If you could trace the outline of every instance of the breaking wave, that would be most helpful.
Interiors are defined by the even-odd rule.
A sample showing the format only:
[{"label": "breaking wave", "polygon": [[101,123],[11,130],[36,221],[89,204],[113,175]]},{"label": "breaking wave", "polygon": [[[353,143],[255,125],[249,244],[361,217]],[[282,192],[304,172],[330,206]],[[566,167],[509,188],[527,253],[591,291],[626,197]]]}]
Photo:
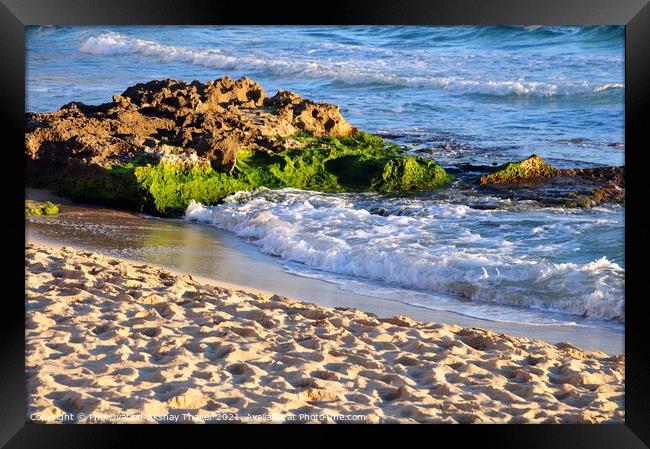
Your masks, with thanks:
[{"label": "breaking wave", "polygon": [[[266,253],[322,271],[380,282],[391,285],[440,293],[450,293],[475,302],[508,305],[624,322],[624,268],[602,256],[586,263],[552,261],[550,256],[565,246],[568,253],[574,250],[570,239],[549,244],[539,234],[556,234],[559,230],[549,231],[550,224],[542,225],[519,212],[475,210],[466,206],[442,203],[427,207],[427,215],[377,215],[357,206],[350,196],[320,194],[292,189],[273,191],[263,189],[253,192],[240,192],[228,198],[224,204],[208,207],[192,201],[186,212],[185,219],[209,224],[249,239]],[[608,220],[563,217],[560,230],[572,229],[576,233],[592,231]],[[509,223],[495,233],[488,230],[500,224]]]}]

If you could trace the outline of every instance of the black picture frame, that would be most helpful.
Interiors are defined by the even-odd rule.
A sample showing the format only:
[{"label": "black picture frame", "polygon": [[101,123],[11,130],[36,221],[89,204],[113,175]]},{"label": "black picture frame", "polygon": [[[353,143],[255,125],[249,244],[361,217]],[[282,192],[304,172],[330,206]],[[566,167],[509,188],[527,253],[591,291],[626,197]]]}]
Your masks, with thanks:
[{"label": "black picture frame", "polygon": [[[24,161],[20,149],[24,144],[25,82],[25,25],[194,24],[430,24],[443,25],[477,24],[594,25],[601,24],[626,25],[625,81],[626,207],[625,211],[626,319],[625,345],[626,357],[626,390],[625,425],[564,425],[402,426],[372,426],[371,434],[382,436],[386,432],[408,432],[406,444],[417,437],[434,442],[444,435],[461,442],[469,438],[478,439],[492,447],[543,448],[641,448],[650,446],[650,372],[646,361],[650,359],[650,346],[647,342],[642,278],[648,237],[641,215],[643,208],[643,152],[648,150],[643,134],[643,123],[649,123],[647,113],[650,106],[650,4],[645,0],[549,0],[542,2],[534,0],[457,0],[440,2],[412,1],[407,4],[395,1],[360,2],[333,0],[316,4],[313,10],[305,3],[262,2],[248,5],[243,2],[214,2],[198,0],[94,0],[1,0],[0,9],[0,119],[6,131],[3,137],[1,178],[6,208],[0,227],[5,258],[4,279],[11,288],[3,295],[0,376],[0,444],[13,448],[42,447],[122,447],[143,443],[142,432],[153,432],[152,426],[130,425],[64,425],[26,424],[24,372],[24,305],[19,300],[24,291],[24,273],[19,262],[24,255],[23,171]],[[326,441],[325,433],[341,426],[309,427],[307,431]],[[155,434],[173,438],[169,426],[156,426]],[[215,426],[184,426],[201,434],[214,430]],[[277,426],[264,426],[264,430],[275,430]]]}]

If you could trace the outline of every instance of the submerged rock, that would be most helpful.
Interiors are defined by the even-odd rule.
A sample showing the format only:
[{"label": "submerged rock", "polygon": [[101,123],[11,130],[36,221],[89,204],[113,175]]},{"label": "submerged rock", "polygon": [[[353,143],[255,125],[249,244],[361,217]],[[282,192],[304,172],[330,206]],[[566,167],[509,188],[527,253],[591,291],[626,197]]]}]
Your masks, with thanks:
[{"label": "submerged rock", "polygon": [[590,207],[605,203],[625,203],[625,167],[601,167],[577,169],[557,169],[546,162],[540,157],[534,154],[519,162],[508,163],[498,167],[489,173],[479,177],[478,182],[482,190],[501,197],[525,200],[534,200],[544,205],[566,207]]},{"label": "submerged rock", "polygon": [[519,162],[510,162],[498,167],[488,175],[482,176],[479,180],[479,184],[510,184],[514,183],[531,182],[557,175],[557,170],[534,153],[533,155]]},{"label": "submerged rock", "polygon": [[565,185],[567,189],[573,190],[574,198],[567,201],[567,206],[580,207],[588,207],[606,203],[624,203],[625,199],[625,170],[623,166],[617,167],[606,167],[575,169],[562,169],[558,170],[556,183]]}]

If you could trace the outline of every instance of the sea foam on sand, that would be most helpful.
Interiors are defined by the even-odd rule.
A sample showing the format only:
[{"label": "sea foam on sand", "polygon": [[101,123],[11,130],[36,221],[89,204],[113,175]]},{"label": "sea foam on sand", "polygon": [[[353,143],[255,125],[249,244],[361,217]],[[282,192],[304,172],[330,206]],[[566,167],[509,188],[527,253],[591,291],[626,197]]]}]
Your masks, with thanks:
[{"label": "sea foam on sand", "polygon": [[42,422],[293,422],[340,422],[533,423],[624,422],[624,357],[584,351],[567,344],[552,345],[541,341],[450,325],[417,322],[405,317],[382,318],[353,309],[325,308],[280,297],[200,284],[189,275],[175,275],[164,269],[65,248],[58,249],[27,243],[26,248],[26,360],[28,420]]}]

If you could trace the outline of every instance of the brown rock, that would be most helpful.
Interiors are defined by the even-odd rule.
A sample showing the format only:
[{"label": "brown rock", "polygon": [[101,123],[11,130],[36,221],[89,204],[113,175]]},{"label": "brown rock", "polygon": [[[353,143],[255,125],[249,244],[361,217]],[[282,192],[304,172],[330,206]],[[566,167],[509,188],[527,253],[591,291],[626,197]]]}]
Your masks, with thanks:
[{"label": "brown rock", "polygon": [[112,102],[94,106],[72,101],[54,113],[26,114],[25,155],[28,169],[47,170],[91,165],[103,167],[130,160],[143,151],[152,152],[166,145],[192,150],[215,168],[226,171],[232,170],[238,150],[244,147],[257,151],[280,151],[290,146],[286,139],[303,129],[316,135],[347,136],[356,130],[341,117],[338,106],[308,101],[293,92],[281,91],[271,98],[267,98],[261,85],[245,77],[235,81],[227,76],[214,81],[190,83],[168,79],[137,84],[112,97]]},{"label": "brown rock", "polygon": [[224,138],[204,137],[197,138],[197,153],[210,161],[214,169],[221,169],[227,172],[231,172],[235,164],[237,153],[242,146],[241,142],[233,137],[229,136]]},{"label": "brown rock", "polygon": [[276,95],[265,102],[266,105],[276,110],[277,114],[292,122],[298,128],[318,136],[327,135],[338,137],[348,136],[356,131],[340,114],[340,110],[338,106],[322,103],[315,103],[309,100],[303,99],[295,93],[286,91],[279,91]]},{"label": "brown rock", "polygon": [[533,200],[549,206],[572,207],[590,207],[605,203],[623,203],[625,199],[625,167],[600,167],[580,169],[557,169],[553,167],[538,156],[533,155],[528,158],[518,162],[505,164],[480,178],[478,182],[482,189],[488,189],[491,193],[502,197]]}]

